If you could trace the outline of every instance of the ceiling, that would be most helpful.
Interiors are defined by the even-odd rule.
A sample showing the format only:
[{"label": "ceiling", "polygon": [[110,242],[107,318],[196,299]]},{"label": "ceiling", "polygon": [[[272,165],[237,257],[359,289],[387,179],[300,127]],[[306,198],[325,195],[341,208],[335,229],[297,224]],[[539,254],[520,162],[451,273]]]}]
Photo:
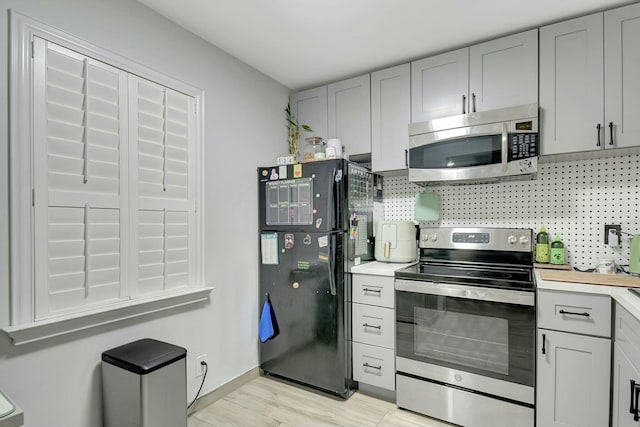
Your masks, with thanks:
[{"label": "ceiling", "polygon": [[617,0],[304,0],[137,0],[293,90],[303,89],[353,76],[541,25],[629,3]]}]

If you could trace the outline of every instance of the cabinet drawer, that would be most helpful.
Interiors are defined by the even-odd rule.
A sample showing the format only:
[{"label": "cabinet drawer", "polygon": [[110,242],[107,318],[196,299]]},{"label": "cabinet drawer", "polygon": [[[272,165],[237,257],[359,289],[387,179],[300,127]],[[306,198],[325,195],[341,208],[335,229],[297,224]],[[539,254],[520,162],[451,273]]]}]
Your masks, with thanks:
[{"label": "cabinet drawer", "polygon": [[378,276],[372,275],[354,274],[352,280],[352,302],[381,306],[390,308],[394,308],[394,278],[389,276]]},{"label": "cabinet drawer", "polygon": [[375,386],[390,390],[395,390],[395,355],[393,350],[354,342],[353,345],[353,376],[354,380]]},{"label": "cabinet drawer", "polygon": [[611,298],[607,295],[600,295],[541,290],[538,293],[538,327],[582,334],[606,337],[611,337]]},{"label": "cabinet drawer", "polygon": [[634,363],[634,368],[640,371],[640,321],[631,314],[619,304],[616,304],[615,321],[615,341],[620,347],[630,358]]},{"label": "cabinet drawer", "polygon": [[354,303],[352,306],[352,325],[353,341],[368,344],[394,349],[394,328],[395,324],[394,313],[394,309],[387,308]]}]

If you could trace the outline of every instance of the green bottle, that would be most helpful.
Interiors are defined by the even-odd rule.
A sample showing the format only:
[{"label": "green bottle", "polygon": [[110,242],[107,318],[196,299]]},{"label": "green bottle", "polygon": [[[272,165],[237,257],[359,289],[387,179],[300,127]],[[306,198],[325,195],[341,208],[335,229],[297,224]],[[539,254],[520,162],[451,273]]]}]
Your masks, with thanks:
[{"label": "green bottle", "polygon": [[554,240],[551,244],[550,256],[550,260],[551,264],[561,265],[565,263],[564,250],[564,245],[562,241],[561,242],[560,237],[557,233]]},{"label": "green bottle", "polygon": [[541,225],[540,231],[537,235],[536,240],[536,254],[535,258],[536,262],[541,263],[550,263],[549,242],[549,237],[546,229],[544,225]]}]

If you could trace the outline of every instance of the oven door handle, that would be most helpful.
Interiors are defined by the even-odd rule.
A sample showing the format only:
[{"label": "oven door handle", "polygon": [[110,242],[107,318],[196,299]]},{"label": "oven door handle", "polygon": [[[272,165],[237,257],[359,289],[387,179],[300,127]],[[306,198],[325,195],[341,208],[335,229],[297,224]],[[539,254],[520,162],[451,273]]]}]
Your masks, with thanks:
[{"label": "oven door handle", "polygon": [[481,287],[472,285],[464,285],[432,282],[430,281],[414,280],[396,279],[395,284],[395,291],[408,292],[468,299],[531,306],[535,306],[535,293],[528,291],[509,290],[492,288]]}]

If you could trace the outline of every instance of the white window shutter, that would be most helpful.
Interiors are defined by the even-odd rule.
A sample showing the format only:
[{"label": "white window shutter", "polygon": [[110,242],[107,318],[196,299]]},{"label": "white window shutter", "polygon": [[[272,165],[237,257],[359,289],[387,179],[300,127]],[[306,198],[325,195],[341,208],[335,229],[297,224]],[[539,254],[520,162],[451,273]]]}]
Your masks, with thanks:
[{"label": "white window shutter", "polygon": [[195,202],[193,157],[195,143],[194,120],[194,98],[141,78],[130,75],[129,80],[130,165],[132,195],[132,258],[137,261],[131,272],[139,294],[149,294],[190,286],[194,282],[195,258]]},{"label": "white window shutter", "polygon": [[126,196],[127,181],[123,153],[126,143],[127,114],[126,97],[126,73],[110,66],[39,38],[34,40],[34,139],[35,241],[36,319],[58,314],[82,306],[95,305],[118,299],[121,293],[122,259],[125,251],[127,213],[122,211],[122,201]]}]

